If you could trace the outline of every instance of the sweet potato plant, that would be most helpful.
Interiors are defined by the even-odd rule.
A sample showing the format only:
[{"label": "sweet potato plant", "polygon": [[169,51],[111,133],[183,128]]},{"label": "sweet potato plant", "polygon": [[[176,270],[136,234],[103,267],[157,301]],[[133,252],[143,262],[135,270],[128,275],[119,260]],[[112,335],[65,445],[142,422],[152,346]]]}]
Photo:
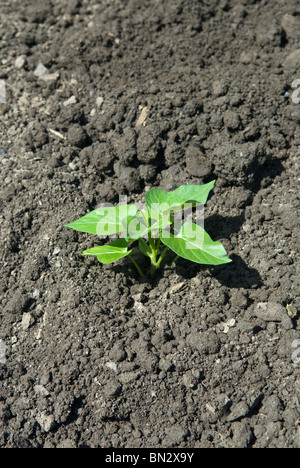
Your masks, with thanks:
[{"label": "sweet potato plant", "polygon": [[227,256],[224,248],[220,242],[214,242],[201,225],[192,219],[186,219],[182,222],[178,215],[188,211],[190,218],[194,209],[205,204],[209,194],[215,183],[214,181],[203,185],[184,185],[171,192],[155,188],[148,191],[145,196],[145,205],[140,211],[136,205],[127,204],[115,206],[107,206],[96,209],[66,226],[78,231],[100,236],[119,236],[105,245],[99,245],[84,251],[82,255],[95,256],[102,264],[109,264],[127,256],[132,262],[141,276],[145,276],[135,258],[131,255],[134,247],[138,247],[140,252],[149,259],[149,273],[152,278],[156,269],[160,266],[168,250],[173,251],[176,255],[174,262],[179,257],[186,259],[199,264],[218,265],[232,262]]}]

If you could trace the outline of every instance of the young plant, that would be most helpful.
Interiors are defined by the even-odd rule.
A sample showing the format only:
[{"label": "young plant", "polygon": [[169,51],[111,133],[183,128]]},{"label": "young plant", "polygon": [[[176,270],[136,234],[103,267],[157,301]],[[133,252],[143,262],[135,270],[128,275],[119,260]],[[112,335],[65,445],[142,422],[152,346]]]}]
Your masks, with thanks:
[{"label": "young plant", "polygon": [[184,185],[169,193],[160,189],[150,189],[145,196],[146,205],[140,210],[134,205],[105,206],[91,212],[66,226],[78,231],[103,236],[120,236],[106,245],[97,246],[83,252],[83,255],[96,256],[101,263],[109,264],[127,256],[134,265],[141,276],[145,276],[137,262],[131,254],[136,245],[140,252],[150,260],[150,276],[154,276],[155,271],[160,265],[168,250],[173,251],[176,255],[173,261],[180,257],[199,264],[217,265],[232,262],[227,256],[224,248],[220,242],[214,242],[201,225],[189,220],[182,221],[178,220],[178,214],[184,213],[184,209],[188,208],[190,217],[193,209],[205,204],[209,194],[215,183],[214,181],[203,185]]}]

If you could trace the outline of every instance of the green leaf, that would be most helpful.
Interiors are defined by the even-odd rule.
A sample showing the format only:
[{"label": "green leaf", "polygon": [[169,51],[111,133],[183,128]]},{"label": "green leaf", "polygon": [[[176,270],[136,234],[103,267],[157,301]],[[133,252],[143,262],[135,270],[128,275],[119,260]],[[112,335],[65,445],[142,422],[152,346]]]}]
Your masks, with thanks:
[{"label": "green leaf", "polygon": [[150,257],[152,252],[149,246],[145,240],[143,239],[139,239],[139,248],[140,250],[145,256]]},{"label": "green leaf", "polygon": [[201,264],[217,265],[232,262],[226,255],[226,251],[220,242],[214,242],[202,227],[192,222],[187,222],[182,225],[178,235],[175,236],[171,233],[164,231],[160,233],[161,242],[167,246],[179,256],[188,260]]},{"label": "green leaf", "polygon": [[128,217],[135,216],[137,209],[135,205],[122,205],[114,207],[103,207],[96,209],[75,221],[66,225],[66,226],[78,231],[98,235],[108,236],[124,231],[123,221]]},{"label": "green leaf", "polygon": [[[157,238],[159,237],[158,232],[162,229],[164,229],[171,224],[170,218],[169,214],[160,213],[153,211],[151,220],[147,219],[147,215],[145,211],[141,211],[132,216],[128,216],[123,222],[124,229],[126,229],[126,239],[132,241],[140,239],[146,236],[149,232],[153,233],[157,232]],[[147,226],[149,222],[150,226]]]},{"label": "green leaf", "polygon": [[148,207],[152,210],[161,212],[165,212],[169,210],[180,209],[184,203],[193,202],[197,204],[205,204],[207,200],[210,191],[213,187],[215,183],[215,180],[207,184],[199,185],[184,185],[175,190],[171,192],[166,191],[161,189],[152,189],[147,192],[145,196],[146,203]]},{"label": "green leaf", "polygon": [[96,256],[101,263],[105,264],[109,264],[114,262],[129,255],[133,251],[131,250],[128,251],[128,247],[129,243],[125,239],[121,238],[116,240],[109,244],[102,246],[98,246],[85,251],[84,251],[82,255],[87,256]]},{"label": "green leaf", "polygon": [[148,230],[148,226],[144,217],[141,212],[139,212],[132,216],[128,216],[125,220],[124,218],[122,221],[123,226],[126,231],[126,239],[132,241],[139,239],[143,237],[147,234]]}]

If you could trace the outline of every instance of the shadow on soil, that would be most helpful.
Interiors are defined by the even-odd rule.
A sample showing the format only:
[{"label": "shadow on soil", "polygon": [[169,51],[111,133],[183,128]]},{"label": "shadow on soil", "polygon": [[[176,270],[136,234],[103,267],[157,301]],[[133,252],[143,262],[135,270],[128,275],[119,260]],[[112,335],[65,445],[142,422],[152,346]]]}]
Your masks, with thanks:
[{"label": "shadow on soil", "polygon": [[198,275],[202,271],[209,271],[211,275],[217,279],[223,285],[230,288],[257,288],[263,286],[261,278],[258,272],[253,268],[249,268],[242,258],[235,254],[231,254],[232,263],[214,267],[210,267],[203,265],[192,264],[189,262],[182,259],[178,260],[176,267],[176,272],[184,278],[192,278]]},{"label": "shadow on soil", "polygon": [[217,214],[209,216],[205,219],[205,229],[211,236],[214,240],[218,240],[218,238],[228,238],[232,234],[239,232],[240,228],[244,223],[245,217],[243,212],[241,215],[233,217],[231,216],[224,217],[224,216]]}]

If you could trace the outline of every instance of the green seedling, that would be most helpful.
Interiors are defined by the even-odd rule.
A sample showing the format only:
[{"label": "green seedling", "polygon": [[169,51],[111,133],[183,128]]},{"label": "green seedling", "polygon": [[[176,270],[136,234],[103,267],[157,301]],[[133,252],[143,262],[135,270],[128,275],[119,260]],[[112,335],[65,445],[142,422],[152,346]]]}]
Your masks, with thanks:
[{"label": "green seedling", "polygon": [[81,232],[102,236],[120,236],[108,244],[97,246],[83,252],[83,256],[96,256],[102,264],[109,264],[125,257],[129,258],[141,276],[145,276],[132,254],[135,247],[150,261],[150,274],[153,278],[156,269],[160,266],[168,250],[172,250],[176,255],[173,262],[180,257],[199,264],[218,265],[232,262],[227,256],[224,248],[220,242],[214,242],[203,228],[192,220],[178,221],[178,214],[182,215],[187,207],[191,217],[191,212],[206,203],[210,190],[214,187],[215,181],[202,185],[184,185],[173,191],[169,192],[159,189],[151,189],[146,193],[145,198],[146,205],[140,210],[134,205],[109,206],[98,208],[66,226]]}]

